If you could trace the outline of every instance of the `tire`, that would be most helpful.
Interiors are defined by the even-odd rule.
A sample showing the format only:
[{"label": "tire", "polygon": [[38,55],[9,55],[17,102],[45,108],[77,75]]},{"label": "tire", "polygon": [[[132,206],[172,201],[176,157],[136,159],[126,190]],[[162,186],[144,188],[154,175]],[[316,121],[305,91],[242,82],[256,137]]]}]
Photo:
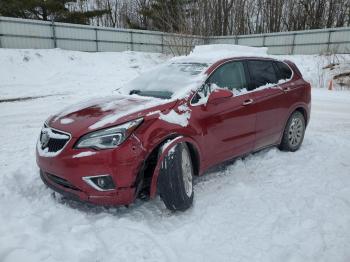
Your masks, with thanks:
[{"label": "tire", "polygon": [[283,134],[282,140],[280,146],[279,145],[280,150],[293,152],[297,151],[300,147],[303,141],[305,132],[306,125],[305,124],[305,119],[302,113],[298,111],[295,111],[289,118]]},{"label": "tire", "polygon": [[193,188],[193,165],[191,159],[190,151],[185,143],[179,143],[174,146],[168,153],[162,162],[159,176],[158,181],[158,187],[160,195],[165,205],[169,210],[176,211],[184,211],[188,209],[192,204],[194,195]]}]

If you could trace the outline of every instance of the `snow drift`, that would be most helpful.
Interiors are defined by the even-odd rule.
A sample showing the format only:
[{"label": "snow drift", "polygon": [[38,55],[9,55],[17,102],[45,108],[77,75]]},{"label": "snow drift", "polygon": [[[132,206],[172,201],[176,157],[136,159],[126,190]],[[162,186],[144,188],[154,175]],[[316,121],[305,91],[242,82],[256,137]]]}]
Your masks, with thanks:
[{"label": "snow drift", "polygon": [[[0,262],[19,261],[84,261],[88,262],[105,261],[263,261],[271,262],[290,261],[323,261],[342,262],[350,260],[350,166],[349,162],[350,142],[350,92],[332,92],[316,88],[312,90],[312,114],[303,145],[297,153],[284,153],[274,148],[268,149],[211,170],[210,174],[195,179],[195,200],[193,208],[184,213],[170,213],[159,199],[147,202],[139,200],[129,208],[124,207],[107,209],[88,206],[53,197],[50,190],[40,181],[34,155],[36,142],[44,120],[67,105],[92,97],[114,94],[114,90],[127,81],[166,59],[160,54],[129,53],[101,53],[95,54],[57,50],[10,50],[0,49],[0,92],[1,98],[50,94],[54,96],[25,101],[0,103],[0,137],[1,141],[0,164]],[[287,58],[296,62],[309,80],[318,75],[319,63],[326,63],[328,58],[312,56],[293,56]]]}]

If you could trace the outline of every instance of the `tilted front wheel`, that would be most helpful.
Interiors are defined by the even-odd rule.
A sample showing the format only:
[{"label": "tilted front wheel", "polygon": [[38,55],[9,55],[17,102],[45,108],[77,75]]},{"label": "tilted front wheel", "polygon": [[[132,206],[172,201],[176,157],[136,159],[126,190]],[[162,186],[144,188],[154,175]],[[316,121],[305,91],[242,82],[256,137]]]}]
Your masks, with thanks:
[{"label": "tilted front wheel", "polygon": [[279,148],[284,151],[291,151],[293,152],[299,149],[303,141],[304,136],[305,132],[305,119],[302,113],[298,111],[295,111],[289,118],[283,134],[282,140]]},{"label": "tilted front wheel", "polygon": [[193,168],[189,149],[185,143],[179,143],[169,150],[167,155],[162,162],[159,176],[158,181],[158,186],[160,195],[163,201],[167,208],[174,211],[178,210],[183,211],[187,209],[192,205],[193,199]]}]

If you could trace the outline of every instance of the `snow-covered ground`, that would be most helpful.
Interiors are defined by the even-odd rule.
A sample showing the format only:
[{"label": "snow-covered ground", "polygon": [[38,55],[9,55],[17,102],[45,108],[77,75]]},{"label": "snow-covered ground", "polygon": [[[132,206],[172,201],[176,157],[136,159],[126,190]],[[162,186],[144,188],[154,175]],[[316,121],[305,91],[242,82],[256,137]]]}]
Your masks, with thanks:
[{"label": "snow-covered ground", "polygon": [[82,261],[86,262],[107,261],[289,261],[322,261],[343,262],[350,261],[350,93],[316,88],[320,65],[327,63],[327,59],[313,56],[300,56],[288,57],[299,65],[307,79],[314,82],[311,120],[302,148],[297,153],[285,153],[271,148],[223,166],[196,180],[194,206],[186,212],[172,213],[167,210],[159,198],[148,202],[138,201],[129,208],[91,208],[80,204],[63,202],[58,198],[53,198],[50,190],[45,187],[39,178],[34,155],[36,141],[43,122],[50,115],[68,105],[93,96],[109,95],[123,83],[168,58],[162,55],[127,52],[123,53],[101,53],[95,54],[55,50],[10,50],[0,49],[0,99],[52,95],[32,100],[0,103],[0,261]]}]

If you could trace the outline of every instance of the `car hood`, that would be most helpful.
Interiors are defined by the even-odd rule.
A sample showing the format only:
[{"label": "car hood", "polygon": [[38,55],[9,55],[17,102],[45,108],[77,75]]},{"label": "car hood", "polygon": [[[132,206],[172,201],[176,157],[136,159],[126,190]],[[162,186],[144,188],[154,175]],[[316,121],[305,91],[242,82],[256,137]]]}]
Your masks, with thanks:
[{"label": "car hood", "polygon": [[152,112],[169,110],[174,107],[176,101],[167,100],[149,97],[142,97],[134,95],[124,96],[119,95],[106,98],[101,98],[89,100],[66,108],[58,114],[51,117],[47,122],[50,127],[70,133],[74,137],[78,137],[86,133],[96,130],[116,125],[138,118],[143,117]]}]

